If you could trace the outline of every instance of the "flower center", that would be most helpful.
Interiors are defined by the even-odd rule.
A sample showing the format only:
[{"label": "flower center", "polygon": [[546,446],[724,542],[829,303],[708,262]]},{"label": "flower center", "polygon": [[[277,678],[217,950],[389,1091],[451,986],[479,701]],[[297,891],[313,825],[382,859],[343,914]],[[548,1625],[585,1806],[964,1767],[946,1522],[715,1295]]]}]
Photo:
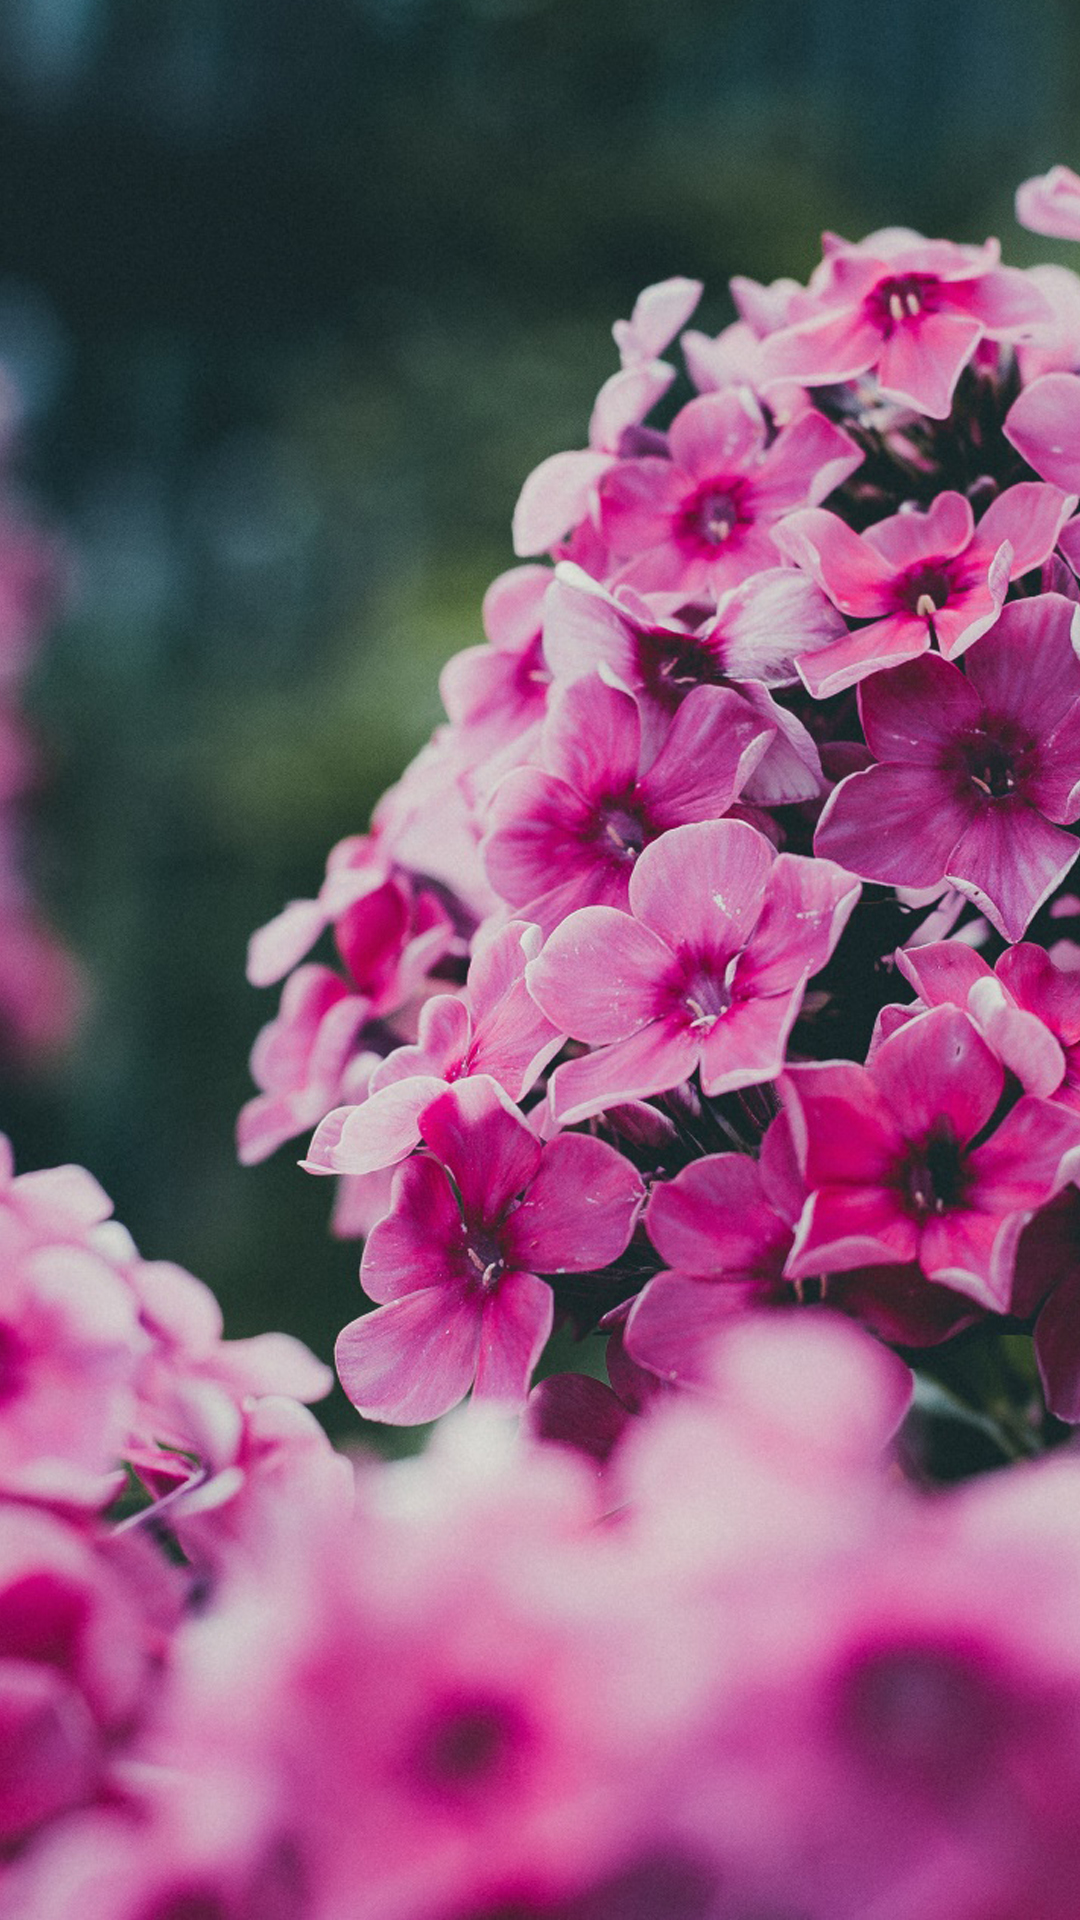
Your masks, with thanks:
[{"label": "flower center", "polygon": [[682,1006],[690,1015],[690,1029],[702,1032],[710,1030],[728,1009],[733,1001],[727,976],[735,965],[732,961],[722,977],[706,964],[698,963],[686,977],[682,993]]},{"label": "flower center", "polygon": [[632,864],[642,850],[648,837],[646,827],[640,813],[629,805],[613,801],[604,805],[600,813],[597,838],[604,853],[619,864]]},{"label": "flower center", "polygon": [[968,1187],[962,1147],[946,1122],[941,1122],[922,1145],[912,1145],[900,1171],[900,1186],[911,1212],[920,1217],[939,1216],[960,1204]]},{"label": "flower center", "polygon": [[928,565],[913,569],[905,578],[901,587],[900,598],[903,606],[918,617],[932,620],[935,614],[948,604],[952,584],[948,574],[942,566]]},{"label": "flower center", "polygon": [[969,776],[973,784],[990,798],[1006,797],[1014,791],[1016,783],[1011,754],[999,743],[989,738],[970,745],[967,756]]},{"label": "flower center", "polygon": [[480,1227],[469,1229],[466,1245],[466,1257],[475,1274],[478,1284],[484,1289],[489,1291],[495,1288],[505,1271],[505,1262],[500,1241],[497,1235]]},{"label": "flower center", "polygon": [[741,521],[736,489],[719,486],[706,486],[697,495],[690,505],[684,517],[688,534],[700,543],[713,548],[721,546],[729,539]]},{"label": "flower center", "polygon": [[934,276],[914,274],[886,278],[875,288],[868,301],[874,317],[888,337],[899,327],[917,319],[925,313],[935,311],[938,304],[937,294],[938,282]]}]

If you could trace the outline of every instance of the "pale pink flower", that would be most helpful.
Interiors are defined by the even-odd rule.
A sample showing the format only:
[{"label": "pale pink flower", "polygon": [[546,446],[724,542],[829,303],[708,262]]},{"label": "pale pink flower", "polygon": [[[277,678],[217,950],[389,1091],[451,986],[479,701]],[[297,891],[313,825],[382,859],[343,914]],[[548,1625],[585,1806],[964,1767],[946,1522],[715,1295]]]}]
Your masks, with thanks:
[{"label": "pale pink flower", "polygon": [[1015,199],[1016,217],[1019,224],[1039,234],[1073,240],[1080,240],[1080,176],[1064,165],[1055,165],[1044,175],[1028,179],[1017,188]]}]

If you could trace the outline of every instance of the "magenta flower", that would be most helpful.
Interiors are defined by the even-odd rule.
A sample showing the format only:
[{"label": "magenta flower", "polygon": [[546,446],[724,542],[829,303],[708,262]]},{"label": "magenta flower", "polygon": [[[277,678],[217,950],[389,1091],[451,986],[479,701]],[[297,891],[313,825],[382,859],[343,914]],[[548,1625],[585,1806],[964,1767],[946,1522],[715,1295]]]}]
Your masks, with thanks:
[{"label": "magenta flower", "polygon": [[600,486],[600,530],[618,564],[618,578],[642,590],[677,591],[687,599],[703,594],[718,595],[760,570],[777,565],[777,550],[768,529],[794,507],[821,502],[859,466],[863,456],[847,436],[818,413],[807,413],[785,428],[769,443],[764,417],[747,389],[730,389],[694,398],[675,418],[669,432],[670,459],[653,456],[623,460],[606,474]]},{"label": "magenta flower", "polygon": [[362,1414],[396,1424],[414,1424],[437,1418],[473,1387],[475,1397],[520,1404],[553,1322],[553,1294],[538,1273],[581,1272],[605,1266],[626,1249],[644,1193],[639,1175],[615,1149],[588,1136],[562,1134],[543,1146],[493,1078],[479,1075],[445,1091],[424,1112],[419,1129],[430,1154],[407,1161],[396,1177],[391,1212],[374,1227],[364,1250],[360,1276],[366,1292],[382,1306],[343,1329],[335,1353],[342,1386]]},{"label": "magenta flower", "polygon": [[1005,1087],[1004,1070],[970,1019],[956,1008],[941,1005],[897,1031],[876,1050],[867,1068],[845,1061],[794,1066],[788,1072],[792,1117],[809,1194],[786,1271],[793,1280],[875,1264],[917,1261],[923,1272],[999,1312],[1008,1308],[1017,1241],[1023,1226],[1069,1176],[1068,1159],[1080,1146],[1080,1116],[1037,1096],[1023,1095],[1000,1123],[990,1129]]},{"label": "magenta flower", "polygon": [[772,334],[761,347],[765,387],[791,379],[809,387],[842,383],[875,370],[883,393],[936,419],[948,417],[957,379],[982,339],[1012,340],[1050,317],[1048,303],[1023,272],[999,265],[1000,249],[994,240],[980,248],[927,240],[908,229],[881,229],[856,245],[826,235],[825,256],[807,290],[816,312]]},{"label": "magenta flower", "polygon": [[1076,497],[1036,483],[1019,483],[996,498],[976,529],[969,501],[954,491],[940,494],[926,513],[905,511],[874,524],[860,537],[835,515],[817,508],[791,514],[774,533],[780,549],[813,577],[842,612],[866,623],[822,649],[801,654],[796,663],[809,691],[818,699],[837,693],[871,673],[921,656],[934,640],[944,656],[955,659],[992,625],[1001,610],[1009,583],[1043,563],[1053,550],[1062,526],[1077,504]]},{"label": "magenta flower", "polygon": [[716,687],[696,687],[677,709],[656,755],[644,754],[640,711],[633,697],[590,674],[554,692],[543,732],[543,766],[522,768],[504,777],[489,807],[490,830],[482,850],[493,889],[519,914],[549,933],[569,912],[590,904],[626,905],[629,876],[644,847],[678,824],[720,818],[737,799],[775,734],[736,692]]},{"label": "magenta flower", "polygon": [[1080,818],[1080,666],[1071,641],[1078,610],[1061,596],[1051,594],[1006,605],[997,623],[965,656],[965,670],[930,654],[862,684],[859,701],[864,733],[878,764],[842,780],[823,810],[814,847],[867,879],[900,887],[929,888],[945,881],[974,900],[1007,940],[1016,941],[1073,864],[1080,847],[1064,827]]},{"label": "magenta flower", "polygon": [[827,860],[777,854],[763,836],[739,820],[676,827],[641,853],[629,881],[629,914],[603,905],[584,908],[561,923],[526,972],[531,992],[559,1029],[599,1050],[557,1067],[548,1088],[552,1111],[564,1125],[620,1103],[671,1089],[700,1068],[702,1088],[711,1095],[772,1080],[781,1071],[786,1043],[809,978],[827,962],[860,892],[850,875]]}]

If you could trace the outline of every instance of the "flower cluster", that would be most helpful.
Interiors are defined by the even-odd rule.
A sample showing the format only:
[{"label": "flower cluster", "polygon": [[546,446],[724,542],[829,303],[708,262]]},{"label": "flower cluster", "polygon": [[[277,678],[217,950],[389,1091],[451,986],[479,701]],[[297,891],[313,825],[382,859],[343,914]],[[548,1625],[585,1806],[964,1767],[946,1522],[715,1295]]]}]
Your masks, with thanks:
[{"label": "flower cluster", "polygon": [[[343,1386],[365,1416],[405,1424],[438,1416],[467,1394],[521,1407],[553,1326],[607,1334],[610,1392],[579,1375],[544,1393],[545,1419],[592,1427],[594,1449],[660,1389],[697,1380],[717,1332],[748,1308],[828,1302],[913,1356],[975,1327],[1031,1333],[1051,1416],[1080,1416],[1080,1317],[1073,1308],[1080,1237],[1080,956],[1068,876],[1080,847],[1080,278],[1064,269],[1004,267],[997,244],[959,245],[889,228],[854,244],[830,234],[809,285],[732,283],[738,318],[714,337],[687,326],[702,289],[684,278],[649,287],[614,332],[621,364],[598,395],[585,448],[551,455],[526,481],[513,521],[519,564],[488,591],[484,642],[451,660],[441,679],[447,721],[378,808],[369,834],[335,848],[318,900],[294,902],[251,942],[252,981],[286,980],[278,1016],[259,1036],[239,1144],[249,1162],[314,1127],[303,1165],[340,1178],[337,1230],[366,1238],[360,1281],[374,1307],[343,1331],[336,1356]],[[1019,215],[1038,230],[1080,236],[1080,184],[1061,169],[1021,189]],[[306,958],[329,931],[338,965]],[[1057,1431],[1038,1408],[1031,1443]]]},{"label": "flower cluster", "polygon": [[[812,1920],[1072,1919],[1079,1858],[1075,1813],[1080,1763],[1080,1463],[1065,1454],[929,1496],[897,1474],[892,1438],[911,1397],[907,1368],[852,1324],[821,1309],[804,1317],[745,1315],[716,1351],[696,1396],[669,1397],[622,1435],[599,1473],[577,1453],[474,1409],[449,1422],[421,1459],[349,1470],[270,1400],[246,1405],[245,1486],[201,1504],[161,1492],[146,1513],[112,1531],[61,1502],[7,1499],[0,1549],[0,1903],[13,1920],[379,1920],[741,1920],[776,1913]],[[110,1309],[120,1270],[105,1256],[83,1295]]]},{"label": "flower cluster", "polygon": [[[60,1046],[69,1036],[82,1000],[82,983],[74,961],[37,913],[23,869],[21,802],[38,777],[38,753],[21,711],[21,685],[56,597],[60,563],[47,538],[26,521],[4,486],[0,491],[0,1050],[6,1058],[39,1055]],[[0,466],[10,457],[9,396],[0,391]]]}]

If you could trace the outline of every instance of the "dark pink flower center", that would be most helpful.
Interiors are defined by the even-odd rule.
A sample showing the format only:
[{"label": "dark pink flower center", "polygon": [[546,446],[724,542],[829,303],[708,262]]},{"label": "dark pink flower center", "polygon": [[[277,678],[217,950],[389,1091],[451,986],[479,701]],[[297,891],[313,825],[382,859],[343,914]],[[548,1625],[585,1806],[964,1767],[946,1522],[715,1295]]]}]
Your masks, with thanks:
[{"label": "dark pink flower center", "polygon": [[641,633],[638,642],[638,667],[648,693],[672,711],[696,685],[729,685],[728,676],[724,674],[722,657],[715,643],[707,644],[694,634],[680,634],[672,630],[659,629]]},{"label": "dark pink flower center", "polygon": [[732,1004],[729,976],[734,964],[718,956],[716,961],[699,958],[684,967],[676,990],[679,1010],[692,1029],[704,1033],[711,1029]]},{"label": "dark pink flower center", "polygon": [[900,1169],[899,1184],[910,1211],[920,1218],[943,1214],[962,1203],[968,1184],[968,1176],[962,1147],[947,1124],[942,1124],[922,1143],[911,1145]]},{"label": "dark pink flower center", "polygon": [[1000,800],[1009,798],[1024,785],[1036,744],[1009,722],[999,721],[972,729],[958,739],[947,761],[963,783],[970,783],[984,799]]},{"label": "dark pink flower center", "polygon": [[641,809],[634,806],[626,798],[605,802],[599,810],[594,838],[602,853],[617,865],[629,865],[633,863],[649,839],[654,837]]},{"label": "dark pink flower center", "polygon": [[27,1348],[13,1328],[0,1322],[0,1407],[14,1400],[22,1389],[26,1370]]},{"label": "dark pink flower center", "polygon": [[878,283],[866,301],[867,315],[888,338],[901,326],[917,321],[924,314],[936,311],[940,301],[940,283],[934,275],[912,274],[892,276]]},{"label": "dark pink flower center", "polygon": [[505,1271],[505,1260],[501,1240],[497,1232],[488,1227],[479,1225],[466,1227],[466,1259],[478,1285],[486,1290],[494,1290]]},{"label": "dark pink flower center", "polygon": [[946,1791],[950,1798],[972,1788],[989,1764],[999,1733],[1012,1717],[1007,1699],[996,1696],[981,1662],[967,1650],[929,1644],[874,1648],[857,1659],[844,1678],[840,1705],[843,1732],[865,1763],[908,1786]]},{"label": "dark pink flower center", "polygon": [[422,1729],[413,1754],[413,1769],[422,1788],[439,1796],[459,1799],[486,1791],[504,1779],[520,1753],[526,1731],[521,1714],[515,1703],[479,1694],[443,1702]]},{"label": "dark pink flower center", "polygon": [[722,547],[741,524],[747,524],[748,515],[741,509],[740,499],[741,489],[737,483],[727,486],[717,483],[708,483],[699,489],[683,510],[681,518],[681,530],[683,537],[693,544],[711,549]]},{"label": "dark pink flower center", "polygon": [[898,584],[897,598],[900,607],[922,618],[930,619],[948,604],[954,585],[945,562],[924,562],[908,571]]}]

